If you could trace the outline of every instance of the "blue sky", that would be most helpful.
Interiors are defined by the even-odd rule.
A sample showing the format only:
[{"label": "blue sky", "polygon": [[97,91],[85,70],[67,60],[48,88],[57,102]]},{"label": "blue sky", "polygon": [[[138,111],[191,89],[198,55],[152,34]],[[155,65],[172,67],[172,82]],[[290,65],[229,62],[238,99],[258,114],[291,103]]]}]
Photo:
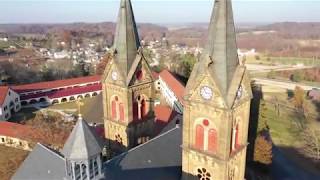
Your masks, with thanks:
[{"label": "blue sky", "polygon": [[[79,22],[92,22],[115,21],[117,14],[120,0],[0,0],[0,23],[56,23]],[[250,22],[278,22],[289,21],[320,22],[320,0],[270,0],[233,0],[233,4],[235,19],[237,23]],[[132,0],[137,22],[164,23],[180,23],[203,22],[209,22],[214,0]]]}]

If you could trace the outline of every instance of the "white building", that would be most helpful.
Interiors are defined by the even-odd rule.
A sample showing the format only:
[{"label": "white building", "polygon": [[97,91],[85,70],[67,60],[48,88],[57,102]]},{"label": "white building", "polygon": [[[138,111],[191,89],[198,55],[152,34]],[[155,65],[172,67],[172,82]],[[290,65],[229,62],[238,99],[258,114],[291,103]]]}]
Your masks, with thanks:
[{"label": "white building", "polygon": [[159,75],[159,81],[158,81],[160,88],[161,93],[165,99],[168,105],[170,105],[173,109],[179,113],[183,114],[183,96],[185,87],[167,70],[163,70]]},{"label": "white building", "polygon": [[8,38],[6,37],[2,38],[0,38],[0,41],[7,42],[8,42]]},{"label": "white building", "polygon": [[54,57],[55,59],[59,59],[70,58],[70,57],[68,53],[69,52],[63,51],[59,52],[54,53]]},{"label": "white building", "polygon": [[1,86],[0,89],[0,121],[7,120],[11,117],[13,113],[18,112],[21,108],[20,98],[18,93],[17,93],[7,86]]}]

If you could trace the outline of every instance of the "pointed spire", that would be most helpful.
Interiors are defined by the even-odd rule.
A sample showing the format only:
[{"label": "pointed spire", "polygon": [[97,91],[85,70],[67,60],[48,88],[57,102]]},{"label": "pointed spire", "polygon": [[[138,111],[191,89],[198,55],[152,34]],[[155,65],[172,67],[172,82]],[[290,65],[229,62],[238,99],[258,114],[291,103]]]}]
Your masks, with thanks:
[{"label": "pointed spire", "polygon": [[231,0],[215,0],[214,8],[209,27],[209,33],[208,42],[204,52],[204,56],[202,56],[202,59],[206,59],[210,58],[212,60],[212,64],[209,67],[210,71],[215,74],[218,83],[221,88],[222,93],[227,93],[228,91],[236,70],[239,64],[236,41],[236,37]]},{"label": "pointed spire", "polygon": [[119,66],[124,72],[126,76],[130,70],[131,66],[137,55],[137,52],[140,47],[140,42],[137,29],[135,20],[132,8],[131,1],[129,0],[121,0],[118,18],[117,26],[115,36],[114,46],[115,52],[116,58],[115,56],[116,61],[119,65]]},{"label": "pointed spire", "polygon": [[62,154],[67,158],[73,160],[86,160],[101,153],[102,151],[102,144],[99,139],[91,129],[87,123],[83,120],[82,116],[79,116],[79,117],[78,121],[66,142],[62,151]]}]

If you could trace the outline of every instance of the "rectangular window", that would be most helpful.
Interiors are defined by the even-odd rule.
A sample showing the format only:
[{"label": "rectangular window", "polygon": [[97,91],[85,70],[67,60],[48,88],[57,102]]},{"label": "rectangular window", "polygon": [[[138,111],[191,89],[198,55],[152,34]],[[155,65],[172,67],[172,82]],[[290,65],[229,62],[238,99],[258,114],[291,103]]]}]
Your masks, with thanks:
[{"label": "rectangular window", "polygon": [[5,142],[5,138],[1,138],[1,142],[4,143]]}]

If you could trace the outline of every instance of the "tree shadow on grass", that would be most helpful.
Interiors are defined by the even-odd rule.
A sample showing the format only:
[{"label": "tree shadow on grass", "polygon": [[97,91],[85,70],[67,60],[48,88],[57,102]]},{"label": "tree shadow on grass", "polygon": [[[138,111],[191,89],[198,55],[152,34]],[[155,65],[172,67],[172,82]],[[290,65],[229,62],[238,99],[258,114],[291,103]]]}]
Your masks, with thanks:
[{"label": "tree shadow on grass", "polygon": [[31,119],[35,118],[36,114],[37,111],[38,113],[38,109],[34,108],[24,108],[22,109],[18,112],[14,113],[10,119],[8,120],[9,122],[20,123],[24,122]]},{"label": "tree shadow on grass", "polygon": [[315,106],[316,107],[317,115],[316,119],[319,123],[320,121],[320,101],[318,100],[313,100],[312,102]]},{"label": "tree shadow on grass", "polygon": [[299,149],[293,147],[289,147],[279,146],[274,148],[274,159],[273,161],[274,165],[278,168],[273,168],[273,171],[277,171],[282,173],[284,177],[285,176],[290,176],[299,179],[320,179],[320,162],[313,161],[313,160],[303,154]]}]

